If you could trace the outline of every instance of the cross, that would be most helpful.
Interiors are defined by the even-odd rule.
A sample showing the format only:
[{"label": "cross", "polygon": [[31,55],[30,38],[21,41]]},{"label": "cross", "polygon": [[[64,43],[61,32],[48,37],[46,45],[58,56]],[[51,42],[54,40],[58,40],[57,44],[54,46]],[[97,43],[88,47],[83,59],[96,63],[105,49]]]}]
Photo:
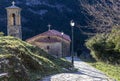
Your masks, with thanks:
[{"label": "cross", "polygon": [[13,7],[15,4],[14,0],[12,3]]},{"label": "cross", "polygon": [[52,29],[51,28],[51,25],[49,23],[48,25],[48,30]]}]

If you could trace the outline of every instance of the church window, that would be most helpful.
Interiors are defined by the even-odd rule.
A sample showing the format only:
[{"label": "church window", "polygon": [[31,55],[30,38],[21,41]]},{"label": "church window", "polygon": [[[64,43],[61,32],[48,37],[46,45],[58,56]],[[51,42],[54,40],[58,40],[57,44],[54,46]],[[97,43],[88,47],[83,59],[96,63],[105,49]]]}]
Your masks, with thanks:
[{"label": "church window", "polygon": [[49,41],[50,40],[50,36],[48,36]]}]

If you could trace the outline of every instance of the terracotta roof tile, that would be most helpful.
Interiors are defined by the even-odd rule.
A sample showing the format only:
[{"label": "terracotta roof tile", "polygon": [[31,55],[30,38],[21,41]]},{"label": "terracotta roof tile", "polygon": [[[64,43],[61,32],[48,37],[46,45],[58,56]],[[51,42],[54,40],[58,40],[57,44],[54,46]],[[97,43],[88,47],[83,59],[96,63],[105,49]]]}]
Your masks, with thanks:
[{"label": "terracotta roof tile", "polygon": [[28,41],[37,37],[42,36],[57,36],[62,38],[63,36],[63,39],[68,40],[66,41],[71,41],[70,37],[69,36],[65,34],[62,36],[61,34],[62,33],[56,30],[49,30],[45,32],[35,36],[26,40],[27,41]]},{"label": "terracotta roof tile", "polygon": [[50,43],[61,42],[61,41],[56,38],[49,38],[51,39],[47,38],[42,38],[44,39],[38,39],[37,42],[41,42]]}]

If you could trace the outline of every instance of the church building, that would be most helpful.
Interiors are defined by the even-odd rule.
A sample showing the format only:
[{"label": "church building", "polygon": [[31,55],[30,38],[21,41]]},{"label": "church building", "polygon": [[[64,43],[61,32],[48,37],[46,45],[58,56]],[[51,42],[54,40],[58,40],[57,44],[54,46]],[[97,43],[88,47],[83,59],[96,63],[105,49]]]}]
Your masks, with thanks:
[{"label": "church building", "polygon": [[12,6],[6,8],[7,12],[7,32],[8,36],[14,36],[14,37],[22,39],[22,35],[21,26],[21,14],[20,16],[21,12],[21,8],[20,8],[16,6],[15,7],[15,3],[13,0],[12,5]]},{"label": "church building", "polygon": [[70,56],[70,44],[71,40],[69,36],[60,32],[56,30],[49,30],[45,32],[33,37],[26,40],[27,42],[31,44],[39,47],[45,51],[47,52],[47,53],[59,58],[60,57]]},{"label": "church building", "polygon": [[[47,52],[47,53],[59,58],[59,57],[63,57],[71,55],[70,54],[70,44],[71,40],[69,36],[56,30],[50,30],[50,24],[49,26],[49,30],[45,32],[33,37],[26,40],[29,43],[33,45],[37,46]],[[6,8],[7,12],[7,32],[8,36],[14,36],[14,37],[22,39],[21,23],[21,8],[20,8],[16,6],[15,7],[15,2],[12,2],[12,6]]]}]

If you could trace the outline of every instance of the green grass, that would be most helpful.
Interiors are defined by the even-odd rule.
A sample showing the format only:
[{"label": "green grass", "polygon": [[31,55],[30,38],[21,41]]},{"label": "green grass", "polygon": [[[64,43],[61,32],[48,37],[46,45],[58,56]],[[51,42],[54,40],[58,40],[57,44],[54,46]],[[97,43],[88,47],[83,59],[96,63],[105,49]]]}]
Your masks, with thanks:
[{"label": "green grass", "polygon": [[81,59],[89,64],[103,72],[109,77],[118,81],[120,81],[120,65],[116,66],[114,65],[101,62],[97,62],[93,59],[89,58],[85,59],[82,55],[80,58]]},{"label": "green grass", "polygon": [[[16,38],[7,36],[6,37],[2,36],[4,37],[0,37],[0,60],[4,59],[2,58],[9,60],[9,62],[6,66],[6,70],[8,71],[10,75],[10,80],[8,81],[14,81],[12,80],[16,81],[16,78],[19,81],[35,81],[42,78],[43,77],[49,75],[63,72],[67,72],[71,71],[72,64],[64,59],[65,58],[56,58],[52,56],[51,56],[39,48],[34,46]],[[17,69],[19,69],[20,72],[18,73],[13,72]],[[0,69],[1,71],[4,69]],[[66,70],[64,69],[68,69],[68,71]],[[18,74],[20,75],[17,75]]]},{"label": "green grass", "polygon": [[120,81],[120,66],[116,66],[114,65],[108,64],[101,62],[97,62],[93,63],[90,63],[91,65],[100,70],[110,77],[110,78],[117,79],[115,80]]}]

